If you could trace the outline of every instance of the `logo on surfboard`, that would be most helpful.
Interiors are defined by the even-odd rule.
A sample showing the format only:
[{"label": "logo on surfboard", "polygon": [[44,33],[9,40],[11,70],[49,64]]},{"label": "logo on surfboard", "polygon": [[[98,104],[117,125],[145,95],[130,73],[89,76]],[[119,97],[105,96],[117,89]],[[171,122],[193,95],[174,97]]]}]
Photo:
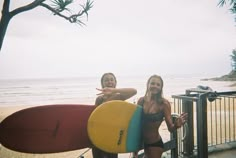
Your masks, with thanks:
[{"label": "logo on surfboard", "polygon": [[120,130],[119,133],[119,137],[117,143],[118,146],[119,144],[120,146],[121,142],[124,132],[124,130]]}]

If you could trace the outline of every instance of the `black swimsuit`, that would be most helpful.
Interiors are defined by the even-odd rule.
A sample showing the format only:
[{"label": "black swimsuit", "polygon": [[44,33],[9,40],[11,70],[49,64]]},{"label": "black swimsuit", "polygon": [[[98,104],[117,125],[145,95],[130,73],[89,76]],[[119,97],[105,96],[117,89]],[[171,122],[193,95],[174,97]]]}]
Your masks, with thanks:
[{"label": "black swimsuit", "polygon": [[[151,114],[145,114],[143,111],[143,121],[146,122],[154,122],[159,121],[157,122],[162,122],[164,118],[164,112],[162,111],[159,112]],[[155,142],[150,144],[144,143],[144,149],[150,147],[157,147],[164,148],[164,145],[162,139],[159,140]],[[142,106],[141,104],[142,108],[144,103],[144,98],[142,101]]]},{"label": "black swimsuit", "polygon": [[[164,117],[164,111],[160,111],[156,113],[151,113],[145,114],[143,110],[143,121],[146,122],[150,122],[163,121]],[[143,107],[144,103],[144,99],[143,98],[140,105]]]},{"label": "black swimsuit", "polygon": [[[154,122],[158,121],[159,122],[163,121],[164,116],[164,112],[162,111],[159,112],[154,114],[144,114],[143,117],[143,121],[146,122]],[[144,149],[150,147],[157,147],[164,148],[164,145],[162,139],[159,140],[155,142],[150,144],[144,143]]]},{"label": "black swimsuit", "polygon": [[159,112],[151,114],[145,114],[144,112],[143,117],[143,121],[146,122],[154,122],[159,121],[157,122],[161,121],[159,122],[163,121],[164,116],[164,112],[162,111]]},{"label": "black swimsuit", "polygon": [[164,149],[164,145],[162,139],[161,139],[156,142],[150,144],[144,143],[144,149],[151,147],[159,147]]}]

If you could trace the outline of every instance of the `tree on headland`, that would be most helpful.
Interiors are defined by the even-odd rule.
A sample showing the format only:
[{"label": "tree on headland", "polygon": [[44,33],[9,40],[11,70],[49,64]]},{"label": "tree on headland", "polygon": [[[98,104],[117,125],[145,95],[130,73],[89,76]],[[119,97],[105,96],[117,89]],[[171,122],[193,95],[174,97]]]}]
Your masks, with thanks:
[{"label": "tree on headland", "polygon": [[[221,76],[221,77],[212,78],[211,80],[224,81],[236,81],[236,49],[233,49],[231,57],[231,62],[232,70],[229,74]],[[229,11],[230,9],[231,13],[235,15],[235,23],[236,21],[236,0],[227,0],[227,3],[226,0],[219,0],[218,6],[222,7],[226,5],[230,6],[229,7]],[[231,86],[236,86],[236,84],[234,84]]]},{"label": "tree on headland", "polygon": [[[231,72],[227,74],[220,77],[218,77],[207,79],[202,79],[205,80],[222,81],[236,81],[236,49],[233,49],[232,51],[232,55],[230,55],[231,59],[231,64],[232,68]],[[235,84],[231,85],[232,86],[236,86],[236,82]]]},{"label": "tree on headland", "polygon": [[76,12],[78,13],[72,13],[71,9],[67,7],[71,4],[74,3],[74,0],[35,0],[32,2],[24,6],[15,9],[11,11],[10,10],[10,6],[11,0],[3,0],[2,15],[1,19],[0,20],[0,52],[2,47],[2,46],[9,22],[14,16],[26,11],[28,11],[36,8],[37,7],[43,7],[54,13],[52,14],[58,16],[67,20],[71,23],[76,23],[80,25],[85,25],[85,23],[80,19],[84,16],[88,16],[88,11],[93,7],[93,3],[89,0],[87,0],[85,4],[81,4],[80,6],[82,9],[78,11]]},{"label": "tree on headland", "polygon": [[232,55],[231,56],[230,54],[232,63],[231,66],[232,64],[232,69],[235,73],[236,71],[236,49],[233,49],[232,51]]},{"label": "tree on headland", "polygon": [[227,3],[229,5],[229,9],[231,12],[231,13],[235,15],[235,23],[236,21],[236,0],[228,0],[228,2],[225,1],[227,0],[220,0],[218,4],[218,6],[222,7],[226,5]]}]

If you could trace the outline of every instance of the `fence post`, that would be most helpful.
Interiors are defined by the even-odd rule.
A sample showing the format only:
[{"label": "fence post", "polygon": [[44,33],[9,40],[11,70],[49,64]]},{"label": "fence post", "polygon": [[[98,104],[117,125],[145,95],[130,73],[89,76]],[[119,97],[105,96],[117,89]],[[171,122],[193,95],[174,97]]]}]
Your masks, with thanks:
[{"label": "fence post", "polygon": [[[193,120],[194,122],[193,117],[193,99],[192,101],[184,100],[182,102],[182,108],[183,112],[184,112],[188,113],[188,117],[187,121],[188,125],[188,134],[186,138],[183,142],[183,153],[184,157],[189,157],[193,156],[194,144],[194,127],[193,127],[194,125]],[[186,91],[186,94],[187,96],[191,93],[188,91]]]},{"label": "fence post", "polygon": [[207,94],[209,93],[199,94],[199,100],[198,98],[196,109],[197,107],[197,148],[198,158],[208,158],[208,143],[207,126]]},{"label": "fence post", "polygon": [[[171,134],[171,138],[169,139],[174,140],[175,140],[175,148],[172,148],[171,151],[171,158],[178,158],[178,137],[177,130],[174,130]],[[173,117],[172,120],[174,122],[176,118]]]}]

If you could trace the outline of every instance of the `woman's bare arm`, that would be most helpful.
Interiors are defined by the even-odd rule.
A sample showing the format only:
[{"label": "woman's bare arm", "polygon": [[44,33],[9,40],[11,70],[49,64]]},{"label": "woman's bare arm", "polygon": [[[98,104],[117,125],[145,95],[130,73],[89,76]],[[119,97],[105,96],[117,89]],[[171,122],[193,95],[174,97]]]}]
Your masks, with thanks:
[{"label": "woman's bare arm", "polygon": [[183,113],[177,118],[176,118],[174,123],[173,124],[171,113],[171,107],[169,101],[165,100],[167,101],[164,101],[164,110],[165,120],[169,131],[172,132],[177,129],[181,127],[186,121],[188,115],[186,114],[188,113]]},{"label": "woman's bare arm", "polygon": [[97,95],[111,96],[109,98],[109,100],[113,99],[114,101],[114,99],[125,100],[130,98],[136,94],[137,92],[137,90],[133,88],[108,88],[98,89],[98,88],[96,89],[100,91],[99,95],[98,93]]}]

